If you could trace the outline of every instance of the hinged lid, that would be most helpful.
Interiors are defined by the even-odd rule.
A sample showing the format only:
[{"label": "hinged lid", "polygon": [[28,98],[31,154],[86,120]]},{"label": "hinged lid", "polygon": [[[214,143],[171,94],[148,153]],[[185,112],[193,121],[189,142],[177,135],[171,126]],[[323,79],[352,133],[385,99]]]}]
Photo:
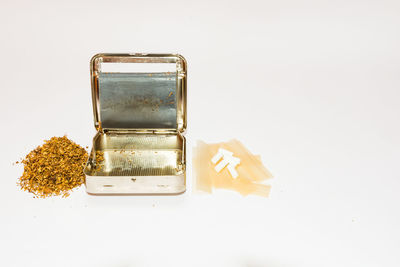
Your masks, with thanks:
[{"label": "hinged lid", "polygon": [[96,54],[91,61],[91,72],[92,94],[95,127],[99,131],[119,131],[182,132],[186,131],[186,82],[187,68],[185,59],[181,55],[167,54]]}]

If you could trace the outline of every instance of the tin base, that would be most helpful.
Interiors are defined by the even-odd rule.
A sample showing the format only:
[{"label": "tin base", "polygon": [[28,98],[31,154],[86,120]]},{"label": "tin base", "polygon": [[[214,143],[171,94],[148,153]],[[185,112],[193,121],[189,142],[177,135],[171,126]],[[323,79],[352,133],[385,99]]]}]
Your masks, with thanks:
[{"label": "tin base", "polygon": [[[165,134],[121,133],[98,133],[94,138],[94,145],[85,170],[87,192],[93,194],[173,194],[185,192],[185,140],[183,136],[175,133]],[[100,154],[101,160],[95,158]]]}]

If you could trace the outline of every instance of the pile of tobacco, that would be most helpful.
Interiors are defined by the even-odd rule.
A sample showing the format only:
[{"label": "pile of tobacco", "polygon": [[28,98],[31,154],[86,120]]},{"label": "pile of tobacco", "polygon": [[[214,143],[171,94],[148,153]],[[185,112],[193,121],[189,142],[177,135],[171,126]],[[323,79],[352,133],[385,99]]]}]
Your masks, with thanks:
[{"label": "pile of tobacco", "polygon": [[85,182],[85,177],[83,170],[85,164],[88,158],[88,154],[85,149],[70,140],[65,136],[61,137],[53,137],[49,140],[45,140],[45,143],[32,151],[20,162],[24,165],[24,170],[23,174],[19,179],[19,184],[21,189],[32,193],[37,197],[45,198],[45,197],[62,195],[64,197],[68,196],[71,190],[81,185]]}]

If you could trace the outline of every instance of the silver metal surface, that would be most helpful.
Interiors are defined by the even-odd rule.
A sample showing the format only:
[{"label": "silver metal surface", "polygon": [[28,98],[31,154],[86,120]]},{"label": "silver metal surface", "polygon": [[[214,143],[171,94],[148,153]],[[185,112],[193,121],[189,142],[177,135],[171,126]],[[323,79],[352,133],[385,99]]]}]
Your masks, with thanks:
[{"label": "silver metal surface", "polygon": [[100,73],[98,78],[99,84],[100,118],[103,129],[176,129],[177,125],[177,121],[176,80],[176,73]]},{"label": "silver metal surface", "polygon": [[[187,64],[185,59],[181,55],[173,54],[140,54],[98,54],[93,57],[91,61],[91,76],[92,96],[94,120],[96,130],[101,131],[108,130],[113,131],[128,130],[132,131],[145,129],[155,131],[160,130],[164,131],[166,130],[185,133],[187,125],[187,84],[186,80],[187,74]],[[140,69],[140,65],[147,66],[143,72],[139,70],[130,72],[111,72],[105,66],[108,64],[123,64],[134,64],[136,69]],[[152,72],[148,64],[157,66],[161,64],[175,65],[175,71],[163,72],[156,71]],[[168,90],[167,96],[174,98],[174,100],[168,101],[163,101],[168,99],[162,99],[165,95]],[[108,70],[107,72],[102,72],[102,67]],[[108,127],[105,130],[103,119]],[[156,106],[159,99],[161,105]],[[119,88],[124,92],[118,93]],[[146,95],[150,99],[144,99]],[[149,89],[152,93],[146,92]],[[122,99],[125,95],[128,98]],[[105,90],[102,94],[103,88],[104,86]],[[112,99],[107,99],[109,95]],[[162,126],[158,128],[152,126]],[[172,122],[173,115],[175,120]],[[136,125],[141,128],[135,128]],[[173,94],[170,96],[171,90]]]}]

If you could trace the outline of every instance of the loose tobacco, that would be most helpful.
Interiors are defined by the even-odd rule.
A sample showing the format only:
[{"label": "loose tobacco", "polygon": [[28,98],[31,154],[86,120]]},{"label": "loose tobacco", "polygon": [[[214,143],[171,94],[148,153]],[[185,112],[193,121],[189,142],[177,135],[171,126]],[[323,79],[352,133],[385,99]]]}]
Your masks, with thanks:
[{"label": "loose tobacco", "polygon": [[104,165],[104,152],[100,151],[96,151],[95,156],[96,165],[95,169],[96,171],[100,171],[103,167]]},{"label": "loose tobacco", "polygon": [[70,140],[65,136],[61,137],[53,137],[49,140],[45,140],[45,143],[32,151],[20,162],[24,165],[24,170],[23,174],[19,179],[18,183],[23,190],[33,193],[36,197],[45,198],[45,197],[62,195],[64,197],[69,196],[71,190],[81,185],[85,182],[85,177],[83,170],[85,164],[88,158],[88,154],[86,150],[77,144]]}]

